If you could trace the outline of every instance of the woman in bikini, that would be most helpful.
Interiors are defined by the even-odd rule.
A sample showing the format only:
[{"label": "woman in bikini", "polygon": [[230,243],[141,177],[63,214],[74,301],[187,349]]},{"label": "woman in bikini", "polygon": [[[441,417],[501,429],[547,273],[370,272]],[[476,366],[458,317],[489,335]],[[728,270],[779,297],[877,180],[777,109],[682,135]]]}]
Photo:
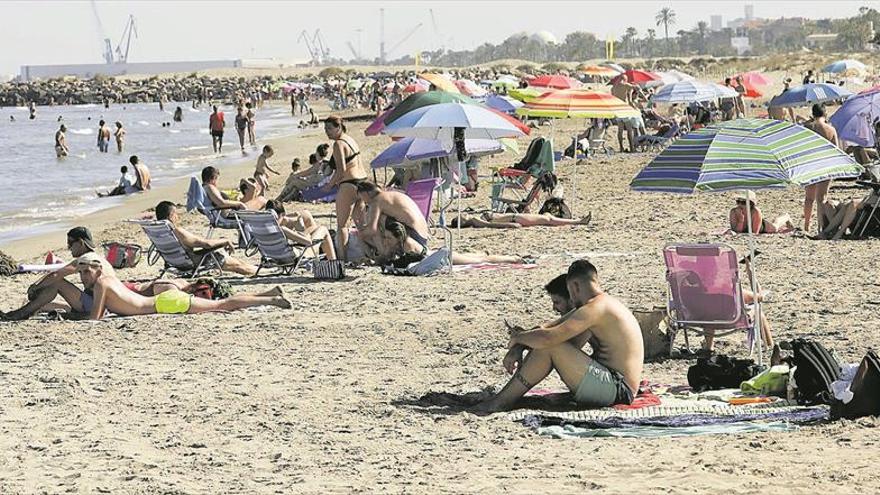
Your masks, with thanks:
[{"label": "woman in bikini", "polygon": [[729,215],[730,228],[733,232],[742,233],[748,233],[748,227],[746,205],[750,205],[750,214],[752,225],[752,233],[758,234],[765,233],[769,234],[778,233],[786,233],[794,230],[794,226],[789,216],[785,215],[780,216],[771,222],[763,218],[762,214],[755,204],[756,195],[751,190],[744,194],[739,194],[736,198],[736,206],[730,210]]},{"label": "woman in bikini", "polygon": [[[590,223],[591,219],[591,214],[579,219],[569,219],[554,217],[548,213],[540,214],[529,214],[525,213],[507,214],[502,214],[487,212],[480,217],[463,213],[461,215],[461,228],[492,228],[505,229],[538,226],[555,226],[578,225],[586,225]],[[450,222],[450,226],[454,228],[459,227],[459,221],[457,216],[453,216]]]},{"label": "woman in bikini", "polygon": [[325,120],[325,132],[328,138],[334,141],[330,162],[335,169],[329,183],[323,187],[326,192],[330,190],[335,186],[339,186],[335,201],[336,205],[337,227],[336,252],[341,255],[345,255],[348,242],[348,224],[354,210],[358,207],[357,184],[367,179],[367,173],[363,166],[359,156],[360,152],[359,147],[352,137],[346,134],[346,128],[341,117],[331,116]]}]

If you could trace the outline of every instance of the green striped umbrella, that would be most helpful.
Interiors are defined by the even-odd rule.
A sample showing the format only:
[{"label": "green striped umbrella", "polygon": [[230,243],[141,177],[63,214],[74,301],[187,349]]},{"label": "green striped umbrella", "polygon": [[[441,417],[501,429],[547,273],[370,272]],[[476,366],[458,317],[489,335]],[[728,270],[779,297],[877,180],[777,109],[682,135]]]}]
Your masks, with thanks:
[{"label": "green striped umbrella", "polygon": [[[786,187],[791,184],[805,186],[837,178],[855,178],[864,171],[854,160],[827,140],[804,127],[787,122],[767,119],[740,119],[697,130],[679,139],[654,158],[631,182],[631,190],[648,192],[691,193],[695,191],[723,191]],[[755,248],[751,217],[751,208],[747,207],[747,224],[752,263],[751,289],[757,294],[757,282],[754,261]],[[757,312],[755,320],[757,349],[759,364],[761,360],[760,316]],[[760,303],[756,301],[756,311],[760,311]]]}]

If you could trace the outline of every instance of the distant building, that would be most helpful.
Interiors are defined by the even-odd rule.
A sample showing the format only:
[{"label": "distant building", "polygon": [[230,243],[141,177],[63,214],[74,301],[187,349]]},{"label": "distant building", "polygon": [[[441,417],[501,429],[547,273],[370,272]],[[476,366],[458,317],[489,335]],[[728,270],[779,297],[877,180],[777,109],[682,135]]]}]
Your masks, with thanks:
[{"label": "distant building", "polygon": [[745,20],[748,21],[754,19],[754,5],[750,4],[746,4],[744,8]]},{"label": "distant building", "polygon": [[730,38],[731,45],[736,51],[738,55],[743,55],[751,50],[750,40],[748,36],[736,36]]},{"label": "distant building", "polygon": [[721,15],[712,15],[710,18],[710,29],[713,31],[718,31],[722,30],[723,24],[723,19]]},{"label": "distant building", "polygon": [[822,49],[827,47],[835,42],[837,38],[837,33],[830,33],[828,34],[814,34],[806,36],[805,41],[808,48],[815,49]]}]

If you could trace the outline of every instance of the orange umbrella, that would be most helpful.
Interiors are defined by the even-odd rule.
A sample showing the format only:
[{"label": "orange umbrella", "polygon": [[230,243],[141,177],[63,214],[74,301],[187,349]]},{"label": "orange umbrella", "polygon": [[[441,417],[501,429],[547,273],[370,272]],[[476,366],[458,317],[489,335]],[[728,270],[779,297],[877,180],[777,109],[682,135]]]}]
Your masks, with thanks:
[{"label": "orange umbrella", "polygon": [[592,76],[599,77],[614,77],[620,74],[619,72],[609,67],[593,65],[591,66],[587,66],[580,70],[581,73]]},{"label": "orange umbrella", "polygon": [[460,93],[458,87],[449,79],[439,74],[431,73],[425,73],[419,74],[419,78],[424,80],[441,90],[454,93]]}]

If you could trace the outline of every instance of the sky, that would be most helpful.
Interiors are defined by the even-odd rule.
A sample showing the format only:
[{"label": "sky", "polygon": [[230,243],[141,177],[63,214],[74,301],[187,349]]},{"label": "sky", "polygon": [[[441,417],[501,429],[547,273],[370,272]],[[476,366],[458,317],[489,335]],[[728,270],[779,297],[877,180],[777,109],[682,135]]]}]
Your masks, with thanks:
[{"label": "sky", "polygon": [[379,9],[384,7],[386,49],[391,59],[426,49],[469,49],[486,42],[499,43],[515,32],[549,31],[561,40],[571,31],[589,31],[602,38],[612,35],[617,39],[629,25],[635,27],[641,35],[654,26],[654,14],[669,5],[678,15],[675,30],[692,28],[701,20],[708,22],[711,15],[722,15],[725,22],[744,15],[744,5],[753,4],[756,17],[774,18],[783,17],[831,18],[855,16],[860,6],[878,4],[877,0],[850,1],[846,0],[770,0],[628,1],[580,0],[574,1],[534,0],[352,1],[166,0],[94,2],[105,35],[101,34],[91,0],[40,0],[18,1],[0,0],[0,18],[6,21],[0,33],[0,74],[18,74],[22,65],[86,63],[102,63],[102,38],[109,37],[116,46],[130,13],[136,17],[138,38],[132,40],[129,62],[262,58],[272,57],[287,60],[309,60],[306,45],[298,40],[302,31],[321,31],[333,57],[353,58],[346,41],[370,59],[379,55]]}]

